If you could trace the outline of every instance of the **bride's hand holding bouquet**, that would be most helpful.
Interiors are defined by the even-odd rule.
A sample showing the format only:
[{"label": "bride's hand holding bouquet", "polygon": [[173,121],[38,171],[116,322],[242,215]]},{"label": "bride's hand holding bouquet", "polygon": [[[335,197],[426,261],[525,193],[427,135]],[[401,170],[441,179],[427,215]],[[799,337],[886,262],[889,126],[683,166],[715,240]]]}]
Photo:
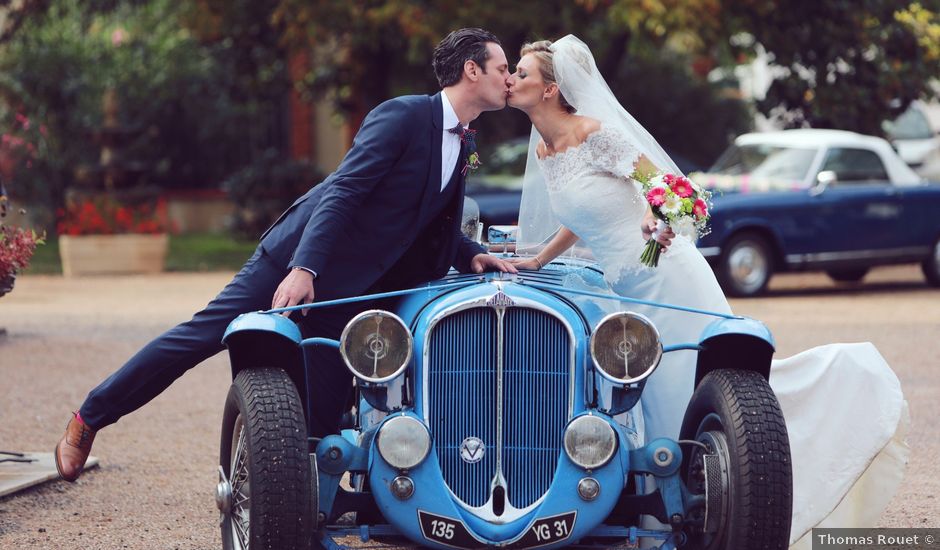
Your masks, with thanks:
[{"label": "bride's hand holding bouquet", "polygon": [[671,230],[681,235],[692,237],[693,233],[698,236],[705,235],[710,208],[710,193],[702,189],[684,176],[669,173],[665,174],[645,173],[637,171],[631,177],[641,184],[643,194],[656,221],[655,229],[644,224],[644,237],[649,231],[649,238],[640,259],[642,264],[651,267],[657,267],[662,248],[658,238]]}]

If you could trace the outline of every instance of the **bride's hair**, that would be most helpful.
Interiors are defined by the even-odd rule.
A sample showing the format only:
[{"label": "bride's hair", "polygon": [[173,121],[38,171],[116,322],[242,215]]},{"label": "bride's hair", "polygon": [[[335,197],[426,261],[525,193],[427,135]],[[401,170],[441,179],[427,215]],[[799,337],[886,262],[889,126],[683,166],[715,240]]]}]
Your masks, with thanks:
[{"label": "bride's hair", "polygon": [[[552,41],[548,40],[542,40],[531,43],[527,43],[523,45],[520,51],[520,58],[531,53],[536,58],[539,63],[540,74],[545,82],[550,83],[557,83],[553,63],[553,52],[551,49]],[[568,103],[564,96],[559,89],[559,97],[561,106],[569,113],[576,113],[575,107]]]}]

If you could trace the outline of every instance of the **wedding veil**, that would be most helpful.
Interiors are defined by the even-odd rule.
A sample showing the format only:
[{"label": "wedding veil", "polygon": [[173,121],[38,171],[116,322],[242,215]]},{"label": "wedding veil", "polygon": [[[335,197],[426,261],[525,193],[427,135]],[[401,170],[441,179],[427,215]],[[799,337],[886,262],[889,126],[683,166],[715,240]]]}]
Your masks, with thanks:
[{"label": "wedding veil", "polygon": [[[586,44],[570,34],[552,43],[554,73],[562,95],[576,110],[576,114],[597,119],[605,126],[619,131],[651,162],[661,171],[681,174],[675,164],[651,135],[620,105],[597,68],[594,58]],[[517,249],[535,248],[546,243],[561,227],[553,213],[544,177],[537,163],[536,148],[541,136],[533,125],[531,132],[520,210]]]}]

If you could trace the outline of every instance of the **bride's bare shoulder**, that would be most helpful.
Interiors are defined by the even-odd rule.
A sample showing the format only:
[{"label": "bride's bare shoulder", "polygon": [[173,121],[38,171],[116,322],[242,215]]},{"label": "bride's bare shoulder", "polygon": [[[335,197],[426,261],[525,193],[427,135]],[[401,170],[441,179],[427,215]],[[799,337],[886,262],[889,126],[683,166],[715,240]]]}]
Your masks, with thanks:
[{"label": "bride's bare shoulder", "polygon": [[583,142],[592,134],[601,129],[601,122],[596,119],[584,116],[580,116],[574,132],[579,142]]}]

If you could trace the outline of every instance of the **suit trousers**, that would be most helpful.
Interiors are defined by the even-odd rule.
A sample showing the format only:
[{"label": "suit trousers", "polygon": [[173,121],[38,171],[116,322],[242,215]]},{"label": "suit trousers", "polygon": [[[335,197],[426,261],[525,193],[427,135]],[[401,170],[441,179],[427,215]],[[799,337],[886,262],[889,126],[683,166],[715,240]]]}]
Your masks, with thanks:
[{"label": "suit trousers", "polygon": [[[194,315],[192,319],[169,330],[149,343],[114,373],[89,393],[80,410],[81,417],[93,429],[98,430],[116,422],[123,416],[138,409],[158,395],[185,372],[224,349],[222,338],[228,325],[241,313],[268,309],[275,290],[286,275],[287,269],[274,260],[260,246],[231,281],[205,308]],[[316,368],[308,369],[308,383],[312,389],[309,423],[315,436],[334,433],[340,417],[345,410],[351,389],[351,375],[342,363],[337,351],[331,348],[306,354],[308,359],[316,357]],[[305,336],[313,335],[337,339],[350,318],[367,306],[355,304],[339,308],[312,309],[305,317],[296,311],[291,318],[301,319],[301,328]],[[297,388],[302,396],[305,388]]]}]

